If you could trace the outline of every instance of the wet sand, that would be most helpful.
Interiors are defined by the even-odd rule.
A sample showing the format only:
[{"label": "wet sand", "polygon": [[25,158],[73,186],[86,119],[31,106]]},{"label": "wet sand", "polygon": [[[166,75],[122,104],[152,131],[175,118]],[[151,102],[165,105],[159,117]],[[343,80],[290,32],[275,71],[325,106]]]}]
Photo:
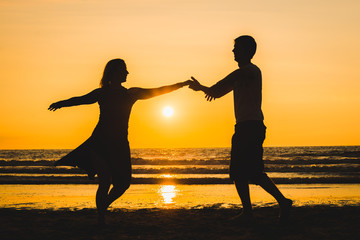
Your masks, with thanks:
[{"label": "wet sand", "polygon": [[[137,210],[150,208],[181,209],[194,209],[207,207],[228,208],[241,208],[241,202],[234,186],[229,184],[211,185],[154,185],[152,184],[144,185],[132,184],[121,198],[116,201],[111,205],[111,209],[124,209]],[[66,184],[62,185],[0,185],[0,208],[33,209],[58,210],[78,210],[95,208],[95,196],[97,185],[69,185]],[[282,193],[287,197],[293,200],[296,207],[311,206],[360,206],[360,184],[300,184],[298,185],[288,184],[278,186]],[[252,204],[256,207],[271,207],[277,205],[275,199],[258,186],[250,185],[250,191]]]},{"label": "wet sand", "polygon": [[107,219],[107,226],[102,229],[98,227],[94,200],[96,185],[0,185],[0,240],[21,239],[82,239],[86,240],[97,239],[189,239],[193,240],[204,239],[208,240],[229,239],[271,239],[302,240],[313,239],[360,240],[360,188],[358,184],[345,184],[327,185],[307,184],[303,185],[278,185],[282,192],[288,197],[294,200],[294,206],[290,220],[285,224],[280,224],[277,217],[278,213],[277,205],[272,197],[257,186],[251,186],[251,197],[253,202],[256,220],[253,224],[228,220],[240,212],[241,204],[233,185],[132,185],[126,193],[110,207]]},{"label": "wet sand", "polygon": [[293,207],[291,217],[286,224],[279,223],[277,216],[279,208],[273,207],[255,208],[256,221],[252,224],[228,220],[238,213],[239,209],[216,209],[212,208],[196,209],[144,209],[134,210],[114,209],[107,214],[107,225],[103,228],[99,228],[96,221],[96,209],[85,209],[77,211],[61,210],[32,210],[0,209],[0,235],[2,240],[19,239],[68,239],[152,239],[156,240],[167,239],[204,239],[208,240],[215,239],[295,239],[318,239],[337,240],[344,239],[351,240],[360,239],[360,206],[335,207],[327,206],[314,206],[310,207]]}]

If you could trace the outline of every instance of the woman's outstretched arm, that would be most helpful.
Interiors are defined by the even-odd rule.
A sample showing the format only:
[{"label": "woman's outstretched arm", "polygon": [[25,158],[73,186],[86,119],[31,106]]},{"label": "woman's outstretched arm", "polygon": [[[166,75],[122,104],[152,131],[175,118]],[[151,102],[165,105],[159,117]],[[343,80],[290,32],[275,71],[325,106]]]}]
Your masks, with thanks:
[{"label": "woman's outstretched arm", "polygon": [[150,98],[164,94],[169,93],[185,86],[187,86],[192,82],[189,80],[187,81],[178,83],[166,86],[164,86],[157,88],[146,89],[142,88],[131,88],[129,89],[129,93],[136,99],[146,99]]},{"label": "woman's outstretched arm", "polygon": [[69,99],[60,101],[53,103],[49,106],[48,110],[53,111],[54,111],[63,107],[67,107],[81,105],[88,104],[92,104],[98,101],[98,97],[101,90],[102,89],[96,89],[91,92],[85,95],[76,97],[73,97]]}]

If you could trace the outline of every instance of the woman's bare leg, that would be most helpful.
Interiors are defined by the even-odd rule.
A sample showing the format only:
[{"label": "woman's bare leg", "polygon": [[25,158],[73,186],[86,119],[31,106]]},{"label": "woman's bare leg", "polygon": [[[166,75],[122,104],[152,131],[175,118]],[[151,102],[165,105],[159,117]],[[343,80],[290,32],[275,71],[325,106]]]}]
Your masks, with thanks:
[{"label": "woman's bare leg", "polygon": [[99,185],[97,190],[96,197],[96,205],[97,207],[99,224],[104,224],[105,222],[105,213],[108,206],[107,204],[109,196],[108,196],[111,183],[111,174],[110,169],[107,165],[103,159],[95,155],[94,156],[93,163],[95,168],[97,172]]},{"label": "woman's bare leg", "polygon": [[108,197],[107,201],[106,208],[110,206],[113,202],[122,196],[129,187],[130,185],[130,183],[124,183],[120,184],[114,184],[108,195]]},{"label": "woman's bare leg", "polygon": [[109,190],[110,186],[110,182],[108,178],[104,177],[101,177],[101,173],[100,176],[98,173],[99,185],[96,195],[96,203],[98,214],[99,223],[102,224],[104,224],[105,220],[105,213],[108,206],[107,204],[109,196],[108,195]]}]

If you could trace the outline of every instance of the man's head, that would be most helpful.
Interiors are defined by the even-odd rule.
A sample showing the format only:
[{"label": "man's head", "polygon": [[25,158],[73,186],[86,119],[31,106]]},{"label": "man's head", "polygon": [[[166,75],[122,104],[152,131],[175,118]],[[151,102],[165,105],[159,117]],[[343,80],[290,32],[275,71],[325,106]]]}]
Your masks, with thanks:
[{"label": "man's head", "polygon": [[234,47],[233,51],[234,53],[235,61],[240,62],[244,61],[248,61],[252,59],[256,51],[257,45],[253,37],[246,35],[242,35],[234,40]]}]

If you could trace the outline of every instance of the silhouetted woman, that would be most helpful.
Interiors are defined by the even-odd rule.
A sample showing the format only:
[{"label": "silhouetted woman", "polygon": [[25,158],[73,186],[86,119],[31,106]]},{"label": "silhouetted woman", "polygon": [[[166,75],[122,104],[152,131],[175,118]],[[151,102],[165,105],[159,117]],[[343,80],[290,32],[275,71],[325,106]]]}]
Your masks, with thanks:
[{"label": "silhouetted woman", "polygon": [[[128,73],[125,62],[121,59],[113,59],[107,63],[100,83],[100,87],[85,95],[57,102],[50,105],[49,110],[54,111],[60,108],[86,104],[92,104],[98,102],[100,109],[100,116],[99,121],[90,138],[77,148],[61,159],[54,165],[77,166],[87,171],[89,177],[93,179],[96,173],[98,176],[99,186],[96,195],[96,203],[100,225],[104,223],[104,217],[106,210],[110,204],[120,197],[129,188],[131,179],[131,169],[130,152],[128,138],[128,123],[131,110],[133,105],[137,100],[150,98],[176,90],[184,86],[189,85],[190,81],[176,83],[172,85],[149,89],[137,88],[127,89],[121,85],[126,81]],[[111,191],[109,190],[112,183]]]}]

